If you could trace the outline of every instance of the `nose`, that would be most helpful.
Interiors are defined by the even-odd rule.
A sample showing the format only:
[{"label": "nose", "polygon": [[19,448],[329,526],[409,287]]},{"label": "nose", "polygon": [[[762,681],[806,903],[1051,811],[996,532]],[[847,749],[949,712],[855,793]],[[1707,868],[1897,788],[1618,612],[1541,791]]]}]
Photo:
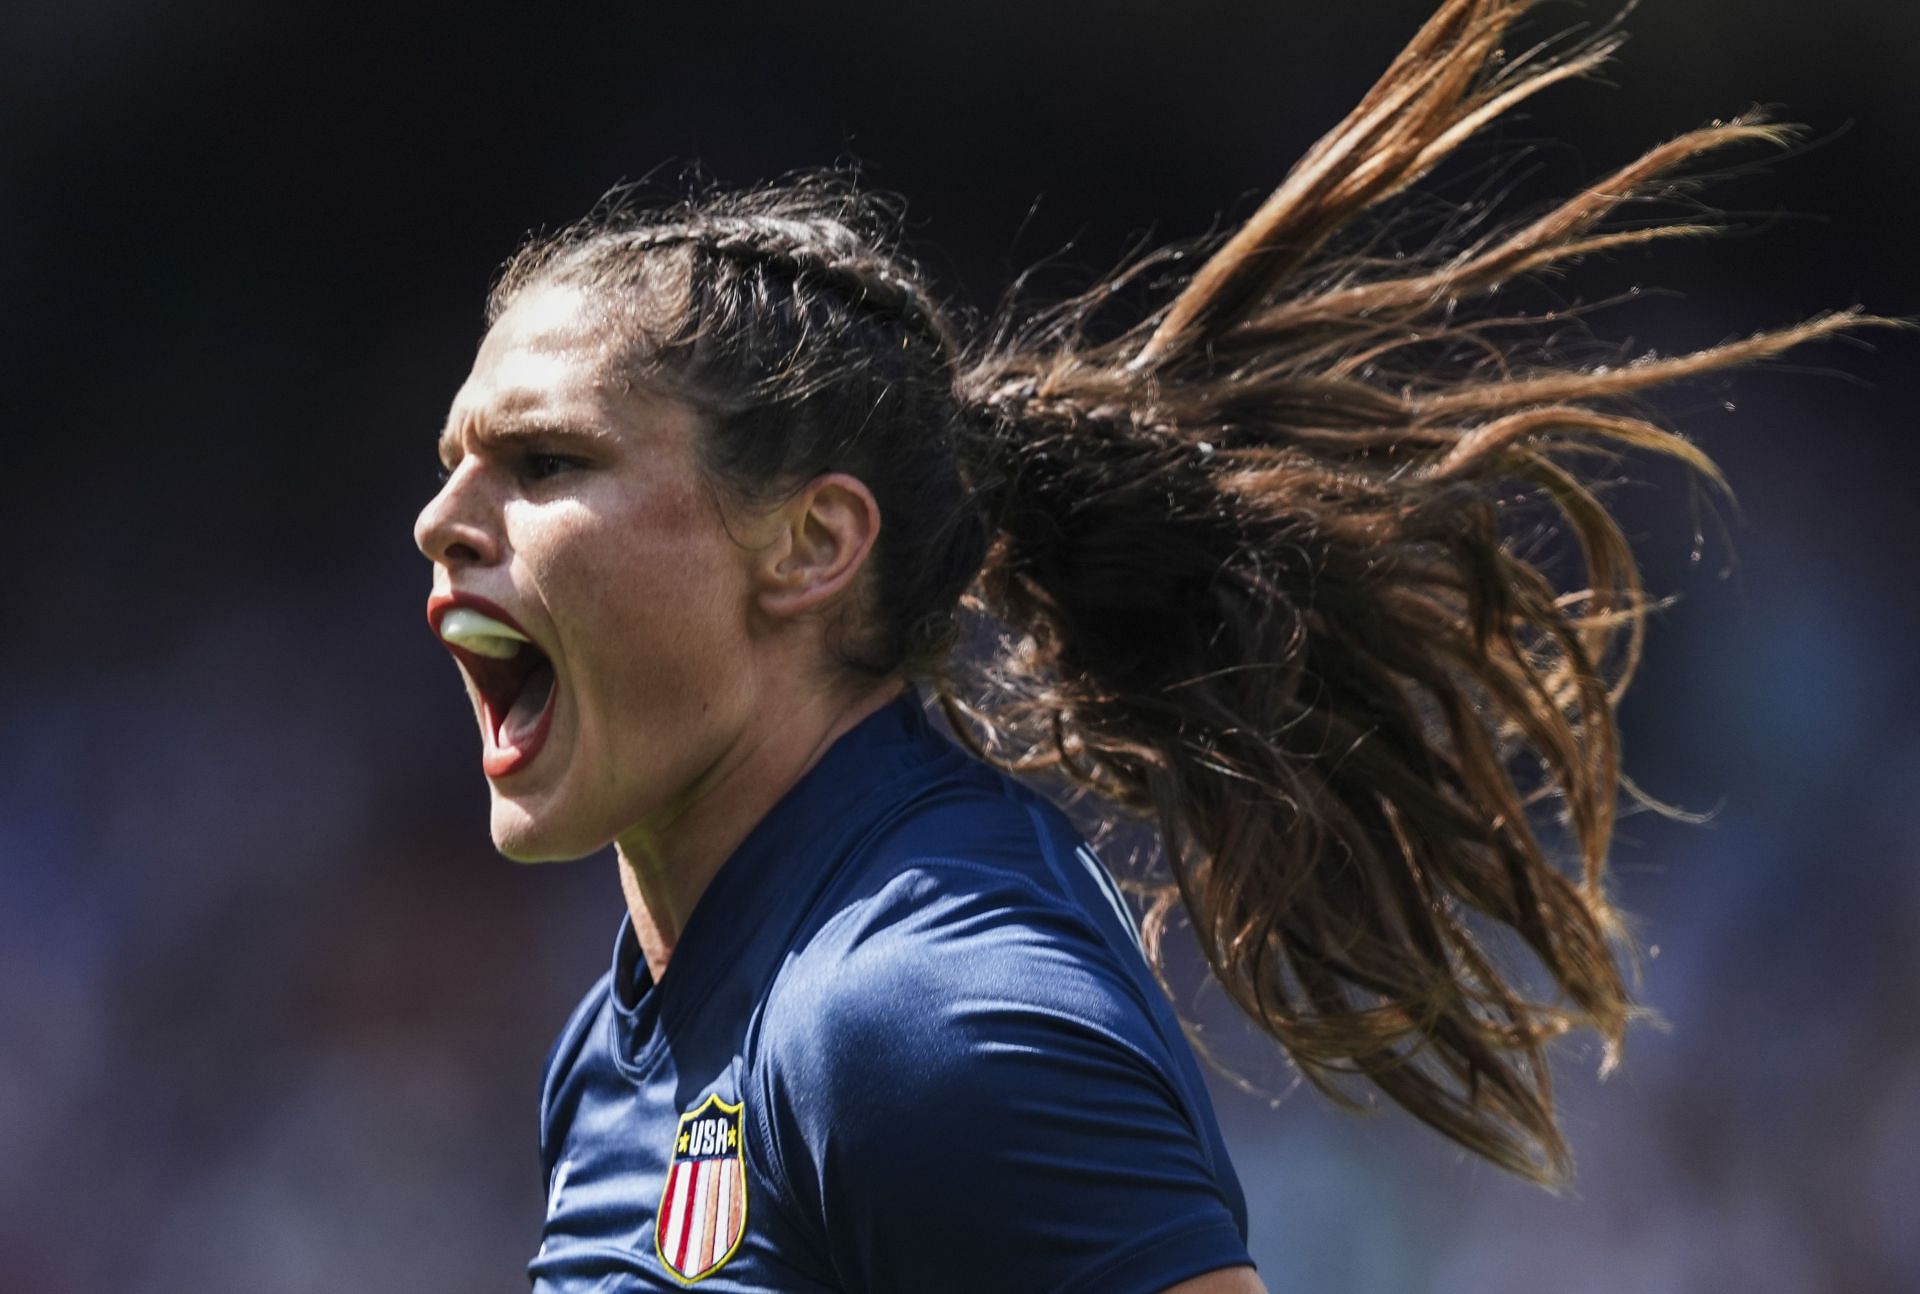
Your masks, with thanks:
[{"label": "nose", "polygon": [[413,528],[417,547],[430,561],[450,567],[473,564],[488,564],[498,560],[501,547],[482,484],[477,478],[477,463],[471,456],[457,466],[436,495],[423,508]]}]

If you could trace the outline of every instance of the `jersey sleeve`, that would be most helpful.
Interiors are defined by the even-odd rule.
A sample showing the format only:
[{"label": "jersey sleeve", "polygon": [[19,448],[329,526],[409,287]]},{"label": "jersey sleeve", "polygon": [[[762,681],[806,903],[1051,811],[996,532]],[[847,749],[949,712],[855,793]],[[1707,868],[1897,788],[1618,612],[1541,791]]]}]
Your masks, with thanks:
[{"label": "jersey sleeve", "polygon": [[763,1116],[790,1197],[818,1223],[822,1256],[844,1288],[859,1291],[1093,1291],[1150,1294],[1207,1271],[1251,1262],[1197,1118],[1172,1084],[1169,1046],[1112,950],[1081,916],[1013,877],[938,875],[913,868],[816,937],[788,970],[768,1021]]}]

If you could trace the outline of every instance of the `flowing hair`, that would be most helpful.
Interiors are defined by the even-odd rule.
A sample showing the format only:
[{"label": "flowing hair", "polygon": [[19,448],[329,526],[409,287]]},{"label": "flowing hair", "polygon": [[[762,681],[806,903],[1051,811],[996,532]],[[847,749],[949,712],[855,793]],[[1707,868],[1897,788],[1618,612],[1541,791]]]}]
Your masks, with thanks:
[{"label": "flowing hair", "polygon": [[[1619,46],[1611,25],[1555,54],[1547,43],[1506,58],[1501,42],[1535,0],[1445,0],[1380,80],[1230,238],[1146,253],[1073,300],[1031,316],[1012,303],[973,340],[897,245],[895,212],[835,176],[818,176],[641,211],[616,203],[516,254],[490,294],[490,320],[535,282],[582,283],[626,303],[629,372],[688,398],[709,415],[702,465],[727,497],[763,501],[830,469],[856,472],[880,501],[884,529],[838,651],[854,674],[929,679],[955,730],[982,757],[1018,774],[1056,774],[1157,828],[1170,878],[1144,925],[1156,966],[1176,898],[1214,977],[1314,1085],[1350,1107],[1366,1083],[1474,1153],[1550,1187],[1571,1179],[1572,1156],[1556,1122],[1545,1044],[1577,1025],[1598,1031],[1611,1070],[1635,1007],[1621,968],[1633,942],[1608,890],[1606,861],[1621,789],[1668,813],[1622,778],[1615,709],[1636,667],[1651,600],[1621,527],[1599,497],[1600,471],[1634,450],[1675,460],[1724,490],[1710,457],[1636,408],[1637,395],[1882,320],[1853,308],[1688,354],[1611,366],[1570,363],[1541,341],[1578,313],[1496,314],[1486,299],[1593,254],[1712,232],[1712,220],[1627,224],[1620,208],[1679,192],[1686,164],[1736,146],[1788,144],[1797,132],[1752,113],[1677,136],[1537,216],[1394,258],[1344,245],[1482,127],[1539,91],[1594,70]],[[1001,648],[970,667],[953,652],[969,611],[988,617]],[[1565,535],[1567,574],[1520,542],[1523,522]],[[1516,938],[1554,990],[1540,1001],[1503,955]],[[1101,323],[1143,296],[1135,321],[1101,335]],[[1565,833],[1574,857],[1557,862],[1548,826]]]}]

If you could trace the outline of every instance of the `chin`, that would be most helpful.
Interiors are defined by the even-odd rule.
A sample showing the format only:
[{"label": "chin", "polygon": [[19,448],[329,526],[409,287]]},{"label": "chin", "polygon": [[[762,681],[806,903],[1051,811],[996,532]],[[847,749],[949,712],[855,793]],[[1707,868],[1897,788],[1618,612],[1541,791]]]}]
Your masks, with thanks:
[{"label": "chin", "polygon": [[598,852],[608,841],[578,838],[577,833],[564,830],[564,824],[543,822],[512,802],[495,795],[491,819],[491,835],[496,850],[511,861],[525,864],[570,861]]}]

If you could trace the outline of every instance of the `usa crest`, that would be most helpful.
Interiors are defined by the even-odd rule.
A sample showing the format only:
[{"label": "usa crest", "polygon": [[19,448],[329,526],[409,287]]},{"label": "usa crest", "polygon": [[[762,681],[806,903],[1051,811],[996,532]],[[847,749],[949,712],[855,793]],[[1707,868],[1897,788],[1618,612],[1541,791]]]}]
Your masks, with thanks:
[{"label": "usa crest", "polygon": [[670,1165],[656,1221],[656,1249],[665,1268],[689,1284],[714,1273],[731,1258],[742,1237],[747,1204],[742,1153],[742,1104],[729,1104],[714,1093],[695,1109],[680,1116]]}]

